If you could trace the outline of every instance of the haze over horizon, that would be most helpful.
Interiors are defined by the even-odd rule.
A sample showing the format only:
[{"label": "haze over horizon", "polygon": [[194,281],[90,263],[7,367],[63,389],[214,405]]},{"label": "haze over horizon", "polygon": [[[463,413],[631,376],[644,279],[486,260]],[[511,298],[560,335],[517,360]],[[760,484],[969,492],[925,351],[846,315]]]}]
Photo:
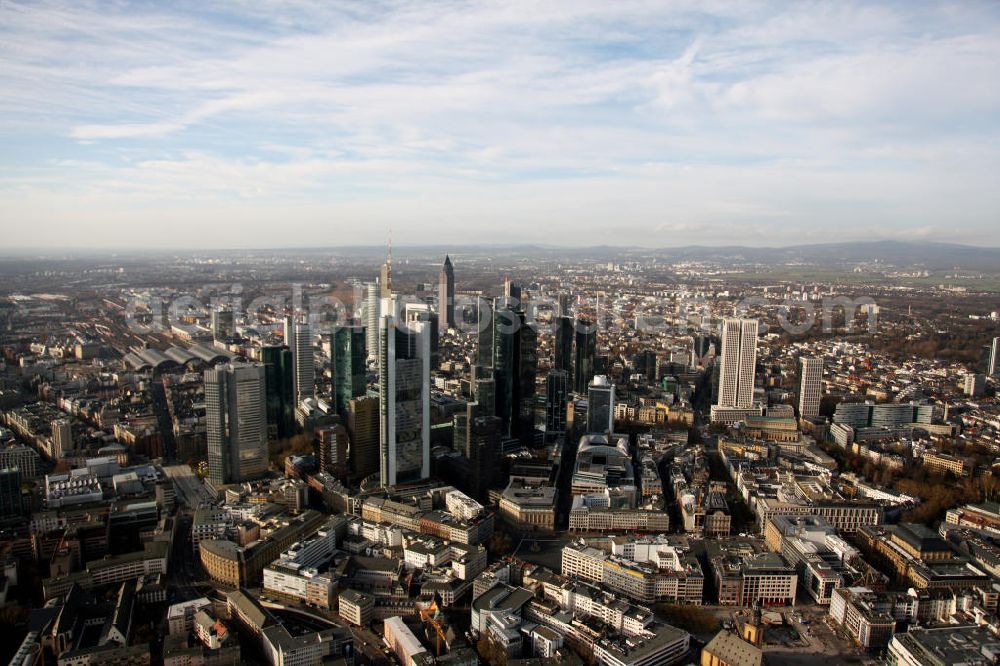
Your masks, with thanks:
[{"label": "haze over horizon", "polygon": [[4,247],[128,247],[215,248],[383,245],[389,225],[398,245],[500,244],[680,246],[772,246],[873,239],[928,240],[1000,246],[1000,85],[1000,3],[647,3],[290,3],[282,6],[57,2],[5,2],[0,9],[0,205]]}]

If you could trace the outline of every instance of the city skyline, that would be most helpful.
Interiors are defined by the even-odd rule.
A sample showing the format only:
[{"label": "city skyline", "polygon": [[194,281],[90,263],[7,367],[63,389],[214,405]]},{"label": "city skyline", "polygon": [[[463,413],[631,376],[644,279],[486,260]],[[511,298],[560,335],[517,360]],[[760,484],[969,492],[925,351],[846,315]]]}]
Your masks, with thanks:
[{"label": "city skyline", "polygon": [[293,8],[240,7],[239,11],[188,6],[6,3],[0,11],[0,80],[6,92],[0,124],[0,193],[8,247],[254,247],[277,235],[304,245],[382,245],[389,226],[398,244],[421,244],[436,236],[454,243],[545,243],[667,246],[743,244],[751,246],[901,237],[998,246],[996,173],[1000,99],[993,78],[1000,55],[1000,9],[994,3],[938,4],[665,5],[638,3],[550,5],[543,8],[503,4],[298,5]]}]

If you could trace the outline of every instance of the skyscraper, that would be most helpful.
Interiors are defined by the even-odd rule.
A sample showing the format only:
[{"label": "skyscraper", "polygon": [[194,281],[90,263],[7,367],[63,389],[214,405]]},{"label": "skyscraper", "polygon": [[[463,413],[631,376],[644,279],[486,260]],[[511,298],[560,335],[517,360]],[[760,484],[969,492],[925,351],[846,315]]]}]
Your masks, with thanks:
[{"label": "skyscraper", "polygon": [[235,336],[235,321],[234,312],[230,309],[220,309],[211,311],[211,324],[214,340],[229,340]]},{"label": "skyscraper", "polygon": [[73,440],[71,423],[69,419],[57,419],[52,421],[51,426],[51,440],[50,457],[54,460],[58,460],[75,448],[75,444]]},{"label": "skyscraper", "polygon": [[479,407],[474,403],[470,403],[465,412],[454,414],[453,421],[455,437],[455,446],[469,461],[470,478],[466,481],[469,494],[478,499],[485,500],[489,489],[500,483],[501,461],[501,441],[500,432],[502,424],[498,417],[477,415]]},{"label": "skyscraper", "polygon": [[366,346],[369,360],[375,360],[377,356],[380,312],[380,306],[379,287],[378,280],[367,283],[366,306],[365,312],[366,320]]},{"label": "skyscraper", "polygon": [[505,276],[503,288],[504,301],[505,305],[516,307],[521,303],[522,295],[522,289],[521,285],[515,283]]},{"label": "skyscraper", "polygon": [[455,326],[454,309],[454,298],[455,294],[454,283],[454,272],[450,257],[447,255],[439,275],[438,302],[438,325],[439,331],[444,331]]},{"label": "skyscraper", "polygon": [[25,511],[25,505],[22,490],[23,475],[19,469],[3,468],[0,472],[0,524],[10,519],[24,515]]},{"label": "skyscraper", "polygon": [[596,357],[597,330],[595,325],[587,319],[580,319],[576,321],[575,344],[575,361],[573,371],[573,388],[575,393],[582,395],[587,393],[588,387],[595,374],[594,368]]},{"label": "skyscraper", "polygon": [[546,442],[551,443],[565,434],[567,426],[567,407],[569,396],[569,374],[566,370],[554,369],[548,373],[546,380],[546,411],[545,434]]},{"label": "skyscraper", "polygon": [[994,377],[1000,376],[1000,337],[994,337],[990,349],[986,375]]},{"label": "skyscraper", "polygon": [[756,360],[756,347],[758,328],[758,321],[749,319],[727,318],[723,321],[722,334],[722,348],[718,405],[722,407],[739,408],[751,408],[753,400]]},{"label": "skyscraper", "polygon": [[561,370],[571,373],[572,365],[573,335],[574,331],[573,319],[567,316],[561,316],[556,318],[556,323],[554,339],[554,349],[553,368],[557,370]]},{"label": "skyscraper", "polygon": [[291,350],[286,345],[271,345],[261,347],[261,361],[265,367],[266,412],[269,436],[277,438],[286,438],[294,435],[295,419],[294,363]]},{"label": "skyscraper", "polygon": [[314,397],[315,387],[315,363],[312,333],[309,323],[296,321],[293,317],[286,317],[284,327],[285,344],[292,350],[294,365],[294,378],[295,400],[296,407],[302,400]]},{"label": "skyscraper", "polygon": [[320,469],[329,473],[339,479],[344,479],[348,473],[348,461],[349,439],[348,430],[340,423],[316,429],[316,435]]},{"label": "skyscraper", "polygon": [[209,479],[215,484],[229,484],[262,474],[267,468],[266,400],[265,379],[265,366],[258,364],[222,364],[204,372],[206,412],[206,427],[209,473]]},{"label": "skyscraper", "polygon": [[496,386],[495,381],[492,375],[492,369],[485,369],[490,375],[481,377],[477,376],[474,383],[474,399],[477,406],[477,414],[481,416],[493,416],[496,412]]},{"label": "skyscraper", "polygon": [[496,308],[492,315],[491,329],[488,333],[480,332],[480,358],[485,356],[485,344],[492,343],[492,356],[489,361],[495,383],[494,404],[496,414],[503,422],[503,435],[522,438],[531,438],[533,427],[531,420],[537,370],[537,331],[526,324],[525,313],[519,308],[506,304]]},{"label": "skyscraper", "polygon": [[350,477],[354,483],[379,472],[380,465],[379,446],[380,433],[379,426],[379,399],[375,396],[365,396],[349,400],[347,419],[347,425],[349,437],[349,451],[348,456]]},{"label": "skyscraper", "polygon": [[333,393],[335,410],[342,418],[346,418],[350,399],[364,395],[366,388],[367,373],[366,360],[366,329],[361,326],[342,326],[335,329],[332,335],[331,346],[331,363],[333,370]]},{"label": "skyscraper", "polygon": [[430,367],[431,363],[430,326],[427,322],[415,322],[412,327],[398,326],[396,317],[387,313],[380,321],[379,362],[380,437],[380,477],[383,487],[426,478],[430,475]]},{"label": "skyscraper", "polygon": [[800,359],[801,365],[799,400],[799,409],[800,417],[804,419],[811,419],[819,417],[822,387],[823,359],[814,357],[804,357]]},{"label": "skyscraper", "polygon": [[530,444],[534,434],[534,423],[533,414],[536,390],[538,333],[534,327],[527,325],[524,312],[519,312],[520,322],[519,334],[520,338],[518,364],[516,372],[520,384],[518,395],[518,417],[517,430],[513,434],[521,439],[526,444]]},{"label": "skyscraper", "polygon": [[490,300],[481,297],[477,301],[477,321],[478,325],[477,354],[474,364],[484,368],[493,368],[494,338],[493,308]]},{"label": "skyscraper", "polygon": [[588,387],[587,432],[591,433],[604,434],[613,432],[614,404],[614,386],[605,375],[596,375]]},{"label": "skyscraper", "polygon": [[380,267],[380,273],[378,282],[380,289],[380,299],[386,299],[392,297],[392,286],[391,282],[392,272],[391,254],[387,257],[387,261]]},{"label": "skyscraper", "polygon": [[558,295],[556,315],[558,317],[571,317],[570,310],[570,305],[572,297],[570,293],[559,293]]}]

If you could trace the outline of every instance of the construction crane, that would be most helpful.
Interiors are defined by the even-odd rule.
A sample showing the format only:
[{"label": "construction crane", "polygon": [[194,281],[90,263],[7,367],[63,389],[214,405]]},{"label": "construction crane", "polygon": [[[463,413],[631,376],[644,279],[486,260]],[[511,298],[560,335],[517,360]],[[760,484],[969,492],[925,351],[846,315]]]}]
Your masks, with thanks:
[{"label": "construction crane", "polygon": [[447,641],[440,623],[437,618],[438,614],[438,609],[435,601],[430,606],[420,611],[420,617],[424,622],[430,624],[434,629],[436,634],[435,657],[441,657],[441,646],[442,640],[447,646]]}]

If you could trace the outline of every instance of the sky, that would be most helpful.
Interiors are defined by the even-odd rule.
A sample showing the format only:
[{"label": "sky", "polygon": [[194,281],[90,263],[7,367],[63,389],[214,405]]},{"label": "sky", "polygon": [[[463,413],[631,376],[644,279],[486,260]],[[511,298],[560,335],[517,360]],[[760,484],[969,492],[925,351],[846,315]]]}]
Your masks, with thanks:
[{"label": "sky", "polygon": [[329,246],[384,243],[389,233],[398,244],[541,243],[555,245],[776,245],[873,239],[934,240],[1000,246],[1000,3],[673,1],[375,1],[27,2],[0,0],[0,244],[6,247],[209,248]]}]

